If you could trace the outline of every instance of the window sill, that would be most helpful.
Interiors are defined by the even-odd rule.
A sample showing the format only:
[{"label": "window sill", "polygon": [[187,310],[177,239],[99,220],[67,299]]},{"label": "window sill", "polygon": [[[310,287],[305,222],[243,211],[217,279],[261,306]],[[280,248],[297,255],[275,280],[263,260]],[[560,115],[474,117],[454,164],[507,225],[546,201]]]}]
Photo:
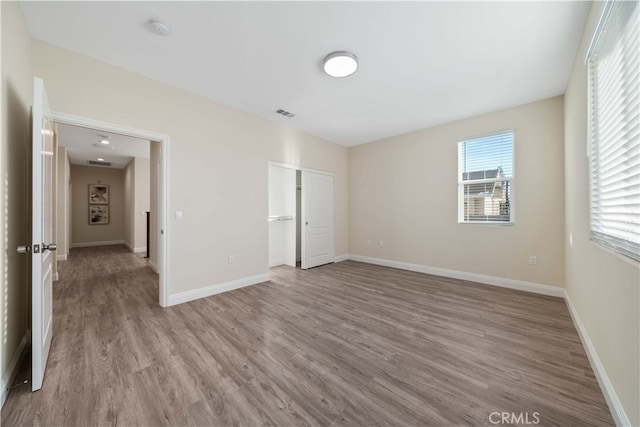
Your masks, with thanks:
[{"label": "window sill", "polygon": [[595,240],[591,238],[589,240],[590,244],[624,262],[633,266],[637,267],[640,265],[640,261],[639,261],[632,257],[622,252],[618,251],[612,247],[602,243],[598,240]]}]

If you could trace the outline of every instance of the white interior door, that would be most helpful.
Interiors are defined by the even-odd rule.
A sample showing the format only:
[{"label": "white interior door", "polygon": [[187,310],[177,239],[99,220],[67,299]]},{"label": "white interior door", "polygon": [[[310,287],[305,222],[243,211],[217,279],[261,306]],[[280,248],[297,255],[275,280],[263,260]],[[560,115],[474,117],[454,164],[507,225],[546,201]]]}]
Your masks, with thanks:
[{"label": "white interior door", "polygon": [[302,187],[301,191],[302,205],[302,257],[302,268],[304,269],[334,262],[334,212],[333,179],[332,175],[302,170]]},{"label": "white interior door", "polygon": [[53,211],[52,207],[53,173],[53,123],[50,117],[50,111],[42,79],[36,78],[34,84],[32,151],[32,240],[30,250],[32,258],[32,391],[39,390],[42,386],[47,361],[52,339],[53,316],[52,309],[52,280],[55,244],[52,240],[53,236]]},{"label": "white interior door", "polygon": [[296,169],[289,168],[273,165],[269,165],[269,256],[269,263],[270,267],[284,264],[292,267],[296,267]]}]

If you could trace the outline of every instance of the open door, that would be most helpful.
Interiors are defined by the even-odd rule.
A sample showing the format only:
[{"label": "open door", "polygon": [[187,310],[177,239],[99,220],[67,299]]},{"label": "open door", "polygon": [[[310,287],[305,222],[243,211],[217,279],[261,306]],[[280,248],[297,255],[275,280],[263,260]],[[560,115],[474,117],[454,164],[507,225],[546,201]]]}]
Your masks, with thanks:
[{"label": "open door", "polygon": [[296,267],[296,170],[289,168],[273,165],[269,165],[268,177],[269,181],[269,258],[269,267],[285,264],[292,267]]},{"label": "open door", "polygon": [[334,262],[334,209],[333,186],[333,175],[302,170],[302,189],[301,193],[302,205],[302,258],[302,268],[306,269]]},{"label": "open door", "polygon": [[42,79],[34,78],[34,99],[32,113],[33,120],[32,147],[32,244],[26,250],[31,252],[32,260],[32,391],[39,390],[42,386],[47,361],[52,339],[53,316],[52,309],[52,280],[55,244],[52,240],[53,236],[53,213],[52,204],[54,147],[53,138],[53,122],[50,117],[50,110]]}]

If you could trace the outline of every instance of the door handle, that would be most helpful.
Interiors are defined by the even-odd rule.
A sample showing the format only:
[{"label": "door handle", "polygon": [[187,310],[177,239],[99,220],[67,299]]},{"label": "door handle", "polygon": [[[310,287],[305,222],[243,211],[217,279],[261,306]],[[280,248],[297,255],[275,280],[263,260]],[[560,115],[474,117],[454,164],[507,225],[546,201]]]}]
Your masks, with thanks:
[{"label": "door handle", "polygon": [[17,253],[30,253],[31,251],[31,246],[29,245],[25,245],[21,246],[18,246],[17,249]]},{"label": "door handle", "polygon": [[42,246],[42,250],[43,252],[46,250],[52,251],[56,251],[57,247],[57,243],[45,244],[43,242]]}]

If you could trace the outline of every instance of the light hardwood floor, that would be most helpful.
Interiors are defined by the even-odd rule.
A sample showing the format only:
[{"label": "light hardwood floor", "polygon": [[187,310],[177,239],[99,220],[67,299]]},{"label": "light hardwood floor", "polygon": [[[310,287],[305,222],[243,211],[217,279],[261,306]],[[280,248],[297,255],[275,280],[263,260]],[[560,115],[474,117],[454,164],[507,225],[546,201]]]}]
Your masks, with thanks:
[{"label": "light hardwood floor", "polygon": [[27,385],[12,390],[2,411],[2,425],[105,425],[140,426],[163,425],[233,426],[368,426],[489,425],[491,412],[524,413],[532,422],[536,412],[541,425],[614,425],[565,305],[561,299],[348,261],[304,271],[287,267],[273,268],[272,281],[165,309],[159,307],[157,277],[140,256],[129,254],[123,246],[72,249],[69,260],[60,264],[60,281],[54,285],[54,339],[42,390],[32,394]]}]

